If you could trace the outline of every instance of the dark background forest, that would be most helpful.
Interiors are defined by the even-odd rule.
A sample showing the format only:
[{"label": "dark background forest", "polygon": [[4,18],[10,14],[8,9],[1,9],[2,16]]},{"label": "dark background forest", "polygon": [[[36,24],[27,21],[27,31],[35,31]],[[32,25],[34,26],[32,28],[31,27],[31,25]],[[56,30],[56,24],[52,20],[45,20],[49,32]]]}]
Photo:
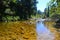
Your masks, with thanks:
[{"label": "dark background forest", "polygon": [[35,11],[37,10],[36,3],[37,3],[36,0],[0,0],[0,21],[11,21],[22,20],[26,20],[32,17],[30,16],[32,15],[36,15],[36,12]]}]

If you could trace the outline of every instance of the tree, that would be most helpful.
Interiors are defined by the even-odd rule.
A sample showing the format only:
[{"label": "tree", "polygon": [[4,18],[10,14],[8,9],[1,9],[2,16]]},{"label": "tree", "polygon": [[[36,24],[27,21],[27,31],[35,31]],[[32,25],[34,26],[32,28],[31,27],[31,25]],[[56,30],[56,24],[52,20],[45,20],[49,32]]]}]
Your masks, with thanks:
[{"label": "tree", "polygon": [[55,14],[57,14],[57,4],[56,0],[51,0],[48,4],[49,9],[48,7],[50,16],[51,17]]},{"label": "tree", "polygon": [[36,0],[31,1],[33,0],[1,0],[0,5],[1,3],[0,8],[0,19],[2,20],[6,19],[7,21],[9,16],[11,17],[11,15],[13,20],[14,18],[14,17],[18,16],[19,18],[19,20],[24,20],[25,18],[25,20],[32,17],[31,16],[31,15],[35,15],[36,12],[34,11],[37,11],[36,4]]}]

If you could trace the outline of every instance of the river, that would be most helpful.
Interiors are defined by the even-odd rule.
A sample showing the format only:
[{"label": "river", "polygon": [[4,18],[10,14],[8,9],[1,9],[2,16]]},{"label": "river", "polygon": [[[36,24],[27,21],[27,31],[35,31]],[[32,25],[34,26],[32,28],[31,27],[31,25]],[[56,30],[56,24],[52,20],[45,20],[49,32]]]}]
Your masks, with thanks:
[{"label": "river", "polygon": [[51,32],[50,31],[47,27],[46,28],[43,22],[40,22],[36,24],[36,29],[38,36],[37,35],[37,40],[54,40],[54,34]]},{"label": "river", "polygon": [[44,22],[44,20],[42,21],[36,22],[36,27],[35,24],[28,23],[30,22],[28,21],[23,21],[9,22],[0,22],[0,40],[60,40],[60,31],[57,30],[54,26],[55,22]]},{"label": "river", "polygon": [[53,27],[54,22],[45,22],[45,23],[42,21],[38,22],[37,21],[36,26],[37,38],[37,40],[60,40],[60,32],[58,31],[57,30],[57,29]]}]

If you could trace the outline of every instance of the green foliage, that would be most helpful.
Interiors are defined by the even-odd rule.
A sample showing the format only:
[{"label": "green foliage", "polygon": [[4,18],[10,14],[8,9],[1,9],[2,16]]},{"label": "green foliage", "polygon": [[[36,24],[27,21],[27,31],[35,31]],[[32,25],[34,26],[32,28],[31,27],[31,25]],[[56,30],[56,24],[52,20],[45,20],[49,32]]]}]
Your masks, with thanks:
[{"label": "green foliage", "polygon": [[[16,0],[1,0],[0,3],[1,4],[0,7],[0,15],[1,13],[0,18],[2,20],[8,20],[6,21],[14,19],[13,20],[21,19],[19,20],[31,18],[31,15],[35,15],[36,13],[36,9],[37,11],[36,6],[36,0],[32,1],[33,0],[24,0],[26,1],[20,0],[22,1]],[[17,16],[18,16],[18,17],[17,18]]]},{"label": "green foliage", "polygon": [[40,18],[41,16],[41,15],[37,13],[36,16],[36,18]]},{"label": "green foliage", "polygon": [[17,0],[11,0],[15,3],[16,3]]},{"label": "green foliage", "polygon": [[[60,1],[56,0],[52,0],[48,3],[47,7],[50,6],[49,7],[49,12],[49,16],[52,18],[60,18]],[[48,8],[47,8],[46,11],[44,12],[48,13],[47,11],[48,11],[47,9],[48,9]]]},{"label": "green foliage", "polygon": [[52,13],[51,18],[56,19],[60,19],[60,15],[58,14],[53,14]]}]

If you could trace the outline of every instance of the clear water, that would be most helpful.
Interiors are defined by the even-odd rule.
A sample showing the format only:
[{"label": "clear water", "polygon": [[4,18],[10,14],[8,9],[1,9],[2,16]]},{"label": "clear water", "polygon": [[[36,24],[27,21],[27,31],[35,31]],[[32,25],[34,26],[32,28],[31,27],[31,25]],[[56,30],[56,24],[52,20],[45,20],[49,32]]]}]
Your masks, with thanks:
[{"label": "clear water", "polygon": [[36,28],[37,36],[37,40],[54,40],[54,34],[50,32],[50,30],[46,27],[45,26],[43,22],[41,22],[43,21],[39,22],[36,24]]}]

